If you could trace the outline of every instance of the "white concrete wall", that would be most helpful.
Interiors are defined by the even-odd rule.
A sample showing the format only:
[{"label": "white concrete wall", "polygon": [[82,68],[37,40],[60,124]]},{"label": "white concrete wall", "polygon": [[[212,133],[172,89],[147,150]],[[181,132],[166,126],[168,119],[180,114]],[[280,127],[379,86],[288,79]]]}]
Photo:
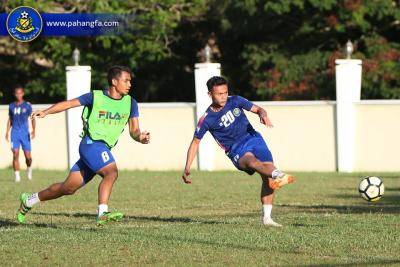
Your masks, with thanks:
[{"label": "white concrete wall", "polygon": [[[36,119],[36,138],[32,140],[32,144],[33,166],[36,167],[46,169],[67,169],[68,165],[67,150],[66,121],[66,113],[61,113],[46,117],[45,119]],[[8,118],[8,106],[1,105],[0,110],[0,168],[11,166],[12,162],[12,156],[10,144],[6,142],[5,137],[6,126]],[[20,153],[20,158],[21,168],[25,168],[24,160],[22,150]],[[34,105],[33,110],[46,108],[50,105]]]},{"label": "white concrete wall", "polygon": [[[268,129],[258,121],[258,117],[252,113],[247,115],[255,128],[263,135],[273,154],[276,163],[282,170],[307,171],[333,171],[337,170],[336,153],[335,103],[323,101],[292,101],[288,102],[255,102],[267,110],[274,125],[273,129]],[[141,129],[151,131],[152,141],[150,145],[142,145],[130,139],[127,129],[122,135],[119,142],[113,151],[120,169],[179,170],[183,168],[185,161],[187,148],[192,138],[195,127],[195,111],[193,103],[148,103],[139,105]],[[400,125],[397,121],[400,116],[400,101],[363,101],[356,106],[357,114],[357,130],[355,170],[360,171],[400,171],[398,156],[400,145]],[[66,119],[65,112],[37,120],[37,136],[33,143],[33,153],[34,167],[46,169],[67,169],[67,154]],[[10,148],[4,138],[8,113],[7,106],[0,106],[0,168],[10,166],[12,158]],[[215,143],[215,167],[219,170],[235,169],[222,150]],[[34,109],[43,109],[46,105],[34,105]],[[195,160],[193,167],[198,167]]]},{"label": "white concrete wall", "polygon": [[371,100],[369,101],[363,101],[356,106],[357,113],[356,142],[355,171],[400,171],[400,158],[399,154],[400,150],[400,100]]}]

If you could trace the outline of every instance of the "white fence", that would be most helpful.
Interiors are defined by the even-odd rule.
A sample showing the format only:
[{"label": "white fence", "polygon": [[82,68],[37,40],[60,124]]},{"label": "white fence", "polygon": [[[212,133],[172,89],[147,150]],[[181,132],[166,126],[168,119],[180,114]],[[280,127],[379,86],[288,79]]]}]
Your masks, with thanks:
[{"label": "white fence", "polygon": [[[337,167],[337,150],[335,112],[335,101],[288,101],[284,102],[255,102],[267,110],[274,125],[273,129],[268,129],[259,123],[257,115],[247,114],[253,125],[265,138],[274,156],[275,162],[281,169],[299,171],[335,171]],[[151,131],[152,141],[150,145],[142,145],[131,140],[126,130],[123,134],[119,142],[113,151],[120,169],[181,170],[184,166],[187,150],[195,129],[195,105],[191,103],[147,103],[139,104],[141,129]],[[354,171],[400,171],[398,152],[400,148],[400,100],[368,100],[356,104],[356,130]],[[32,141],[33,151],[33,164],[35,168],[50,169],[67,169],[68,163],[66,129],[66,113],[62,113],[49,116],[43,119],[37,119],[37,137]],[[10,147],[4,139],[9,106],[0,106],[0,133],[2,137],[0,141],[0,167],[9,167],[12,159]],[[214,165],[216,170],[234,169],[230,161],[215,143],[215,154]],[[34,109],[43,109],[49,105],[34,105]],[[196,161],[193,167],[197,167]]]}]

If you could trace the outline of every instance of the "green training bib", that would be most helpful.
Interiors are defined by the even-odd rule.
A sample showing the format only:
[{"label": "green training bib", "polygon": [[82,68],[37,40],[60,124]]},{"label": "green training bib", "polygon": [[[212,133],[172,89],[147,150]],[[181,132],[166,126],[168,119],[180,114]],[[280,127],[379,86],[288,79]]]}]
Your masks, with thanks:
[{"label": "green training bib", "polygon": [[85,106],[82,117],[84,128],[84,134],[89,136],[93,140],[106,142],[105,143],[111,148],[115,146],[127,122],[128,122],[131,109],[131,97],[128,95],[123,96],[120,100],[113,99],[106,95],[100,90],[93,90],[93,103],[91,108]]}]

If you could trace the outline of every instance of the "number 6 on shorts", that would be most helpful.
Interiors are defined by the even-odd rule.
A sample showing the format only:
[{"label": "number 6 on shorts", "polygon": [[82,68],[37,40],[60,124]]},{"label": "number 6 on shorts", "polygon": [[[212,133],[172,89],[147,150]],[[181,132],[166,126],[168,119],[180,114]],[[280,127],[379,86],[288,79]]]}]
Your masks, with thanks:
[{"label": "number 6 on shorts", "polygon": [[101,153],[102,158],[104,163],[108,161],[110,158],[107,152],[108,151],[105,151]]}]

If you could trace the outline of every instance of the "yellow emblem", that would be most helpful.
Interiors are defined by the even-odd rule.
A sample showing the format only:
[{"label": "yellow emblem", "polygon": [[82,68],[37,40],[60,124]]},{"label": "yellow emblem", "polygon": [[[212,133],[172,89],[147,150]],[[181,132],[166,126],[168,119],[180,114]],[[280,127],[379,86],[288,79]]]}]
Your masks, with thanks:
[{"label": "yellow emblem", "polygon": [[28,33],[34,30],[35,29],[33,25],[32,24],[32,19],[26,11],[22,12],[20,17],[17,20],[17,26],[14,28],[19,32],[24,33]]}]

